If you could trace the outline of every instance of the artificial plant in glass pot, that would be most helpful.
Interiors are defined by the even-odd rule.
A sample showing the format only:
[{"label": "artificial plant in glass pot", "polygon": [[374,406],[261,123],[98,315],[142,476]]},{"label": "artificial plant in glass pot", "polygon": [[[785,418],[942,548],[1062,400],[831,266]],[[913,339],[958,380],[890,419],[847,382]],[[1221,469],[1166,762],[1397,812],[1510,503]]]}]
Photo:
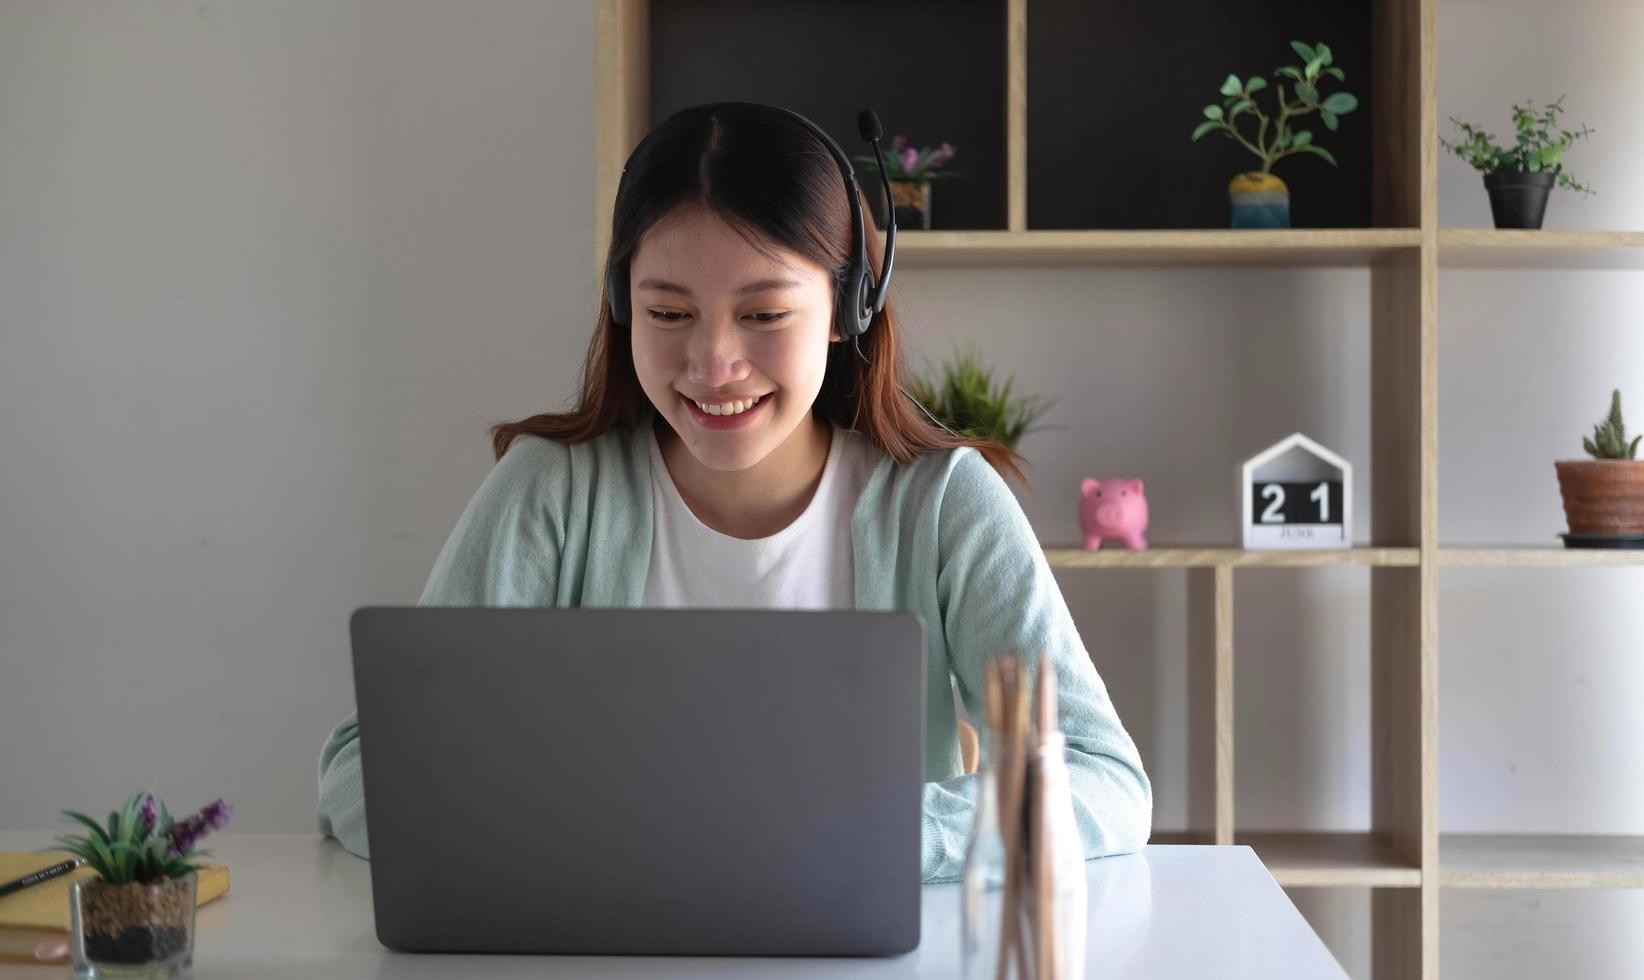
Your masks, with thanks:
[{"label": "artificial plant in glass pot", "polygon": [[98,877],[75,881],[71,886],[71,943],[75,975],[80,980],[108,977],[188,977],[192,967],[198,872],[191,859],[211,855],[209,851],[195,849],[199,838],[228,824],[233,807],[219,799],[184,820],[174,820],[168,809],[150,791],[133,795],[101,825],[81,812],[63,811],[64,815],[89,828],[89,835],[57,837],[61,847],[83,858]]},{"label": "artificial plant in glass pot", "polygon": [[1644,460],[1635,459],[1642,436],[1627,437],[1621,411],[1620,389],[1613,391],[1609,415],[1594,427],[1593,437],[1583,437],[1583,448],[1593,458],[1554,461],[1569,529],[1564,541],[1568,547],[1644,547]]},{"label": "artificial plant in glass pot", "polygon": [[[1235,140],[1261,160],[1261,169],[1237,174],[1229,184],[1232,228],[1290,228],[1290,200],[1287,185],[1271,172],[1276,163],[1287,156],[1304,153],[1320,156],[1333,166],[1339,166],[1331,153],[1314,142],[1314,132],[1294,126],[1303,117],[1316,112],[1327,130],[1338,131],[1339,117],[1357,109],[1358,99],[1344,90],[1324,95],[1319,89],[1327,77],[1344,83],[1345,71],[1333,63],[1333,53],[1323,42],[1313,46],[1294,40],[1290,44],[1302,63],[1275,69],[1273,76],[1291,79],[1293,98],[1287,98],[1284,81],[1275,83],[1277,112],[1271,117],[1261,111],[1255,95],[1268,87],[1267,80],[1257,75],[1245,80],[1229,73],[1221,87],[1222,103],[1204,106],[1205,120],[1193,130],[1192,141],[1217,131],[1225,138]],[[1248,137],[1239,128],[1241,118],[1255,131]]]},{"label": "artificial plant in glass pot", "polygon": [[[960,172],[943,169],[956,153],[956,147],[944,141],[939,147],[915,147],[910,145],[906,136],[898,133],[891,138],[891,152],[886,158],[885,174],[890,183],[892,199],[898,228],[929,230],[931,226],[931,181],[960,177]],[[873,208],[876,222],[883,228],[889,224],[882,213],[881,196],[871,192],[866,195]],[[865,167],[877,167],[877,157],[860,154],[852,159]]]},{"label": "artificial plant in glass pot", "polygon": [[1557,136],[1552,135],[1563,100],[1563,95],[1538,113],[1533,102],[1512,105],[1516,142],[1510,149],[1496,145],[1493,136],[1474,125],[1450,116],[1451,120],[1462,132],[1465,138],[1455,142],[1440,138],[1441,145],[1482,173],[1496,228],[1541,229],[1549,194],[1555,185],[1588,195],[1596,193],[1590,187],[1579,182],[1563,169],[1564,154],[1574,142],[1595,132],[1584,125],[1577,131],[1559,129]]}]

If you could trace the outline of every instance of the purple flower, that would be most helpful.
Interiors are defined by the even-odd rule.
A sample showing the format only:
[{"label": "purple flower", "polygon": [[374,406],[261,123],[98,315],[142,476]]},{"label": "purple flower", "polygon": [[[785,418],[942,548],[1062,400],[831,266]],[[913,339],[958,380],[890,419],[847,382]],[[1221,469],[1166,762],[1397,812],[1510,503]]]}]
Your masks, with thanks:
[{"label": "purple flower", "polygon": [[952,159],[957,149],[952,144],[944,142],[938,150],[927,160],[927,169],[933,169],[939,167]]},{"label": "purple flower", "polygon": [[153,794],[147,794],[141,806],[138,817],[138,825],[140,834],[145,835],[154,827],[157,816],[157,803]]},{"label": "purple flower", "polygon": [[905,135],[898,133],[893,136],[891,142],[891,148],[896,151],[900,151],[907,143]]},{"label": "purple flower", "polygon": [[218,830],[226,826],[232,813],[232,806],[219,798],[194,815],[174,823],[166,835],[171,842],[167,850],[168,855],[181,856],[188,854],[194,844],[212,830]]},{"label": "purple flower", "polygon": [[221,799],[219,799],[203,808],[199,815],[211,830],[219,830],[227,825],[232,814],[232,806]]},{"label": "purple flower", "polygon": [[900,150],[900,165],[904,173],[911,174],[918,161],[918,151],[912,147],[907,147]]}]

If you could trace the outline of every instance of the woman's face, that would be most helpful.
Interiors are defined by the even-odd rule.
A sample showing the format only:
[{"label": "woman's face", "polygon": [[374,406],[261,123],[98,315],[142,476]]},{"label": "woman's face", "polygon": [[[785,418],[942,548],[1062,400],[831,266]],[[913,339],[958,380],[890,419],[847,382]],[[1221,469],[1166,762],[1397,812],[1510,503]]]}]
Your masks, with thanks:
[{"label": "woman's face", "polygon": [[630,266],[632,348],[637,376],[647,396],[698,461],[714,470],[744,470],[758,463],[793,436],[808,419],[823,380],[830,340],[834,340],[832,279],[823,267],[782,248],[780,263],[764,257],[711,211],[693,209],[664,218],[642,236]]}]

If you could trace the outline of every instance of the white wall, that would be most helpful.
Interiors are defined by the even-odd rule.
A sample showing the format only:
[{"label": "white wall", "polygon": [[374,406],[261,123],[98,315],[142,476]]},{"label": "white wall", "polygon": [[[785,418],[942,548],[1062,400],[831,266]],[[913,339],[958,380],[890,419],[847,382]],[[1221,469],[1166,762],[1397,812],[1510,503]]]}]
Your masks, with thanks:
[{"label": "white wall", "polygon": [[[413,602],[449,529],[491,462],[485,423],[553,408],[570,394],[592,319],[593,3],[344,2],[114,5],[37,0],[0,5],[0,773],[0,827],[56,828],[61,807],[94,807],[152,781],[179,806],[228,797],[238,830],[307,832],[313,825],[316,756],[327,730],[353,707],[345,619],[360,604]],[[1052,429],[1026,437],[1036,488],[1023,502],[1044,540],[1075,541],[1074,488],[1082,475],[1146,478],[1156,541],[1234,540],[1233,465],[1295,427],[1355,459],[1360,515],[1369,511],[1367,272],[1017,270],[975,274],[902,269],[895,290],[917,354],[939,359],[955,340],[973,340],[1000,370],[1057,399]],[[1644,833],[1644,722],[1638,722],[1640,570],[1446,571],[1441,579],[1441,809],[1443,829]],[[1644,428],[1644,272],[1445,272],[1441,281],[1440,521],[1445,542],[1548,543],[1563,524],[1550,460],[1575,454],[1613,386],[1625,389]],[[1243,572],[1237,606],[1240,825],[1249,829],[1368,827],[1368,574],[1362,569]],[[1507,131],[1510,100],[1558,96],[1599,134],[1568,161],[1599,197],[1554,196],[1550,228],[1644,228],[1644,189],[1632,179],[1644,141],[1644,8],[1628,0],[1581,0],[1549,10],[1527,0],[1441,0],[1440,109]],[[1156,780],[1159,829],[1185,824],[1184,581],[1180,572],[1058,571],[1071,607]],[[1625,976],[1644,955],[1635,893],[1445,895],[1443,959],[1446,977]],[[1368,976],[1367,891],[1291,892],[1355,976]],[[1449,156],[1440,160],[1442,224],[1490,223],[1478,176]]]},{"label": "white wall", "polygon": [[56,827],[59,808],[93,808],[157,780],[168,800],[193,807],[220,795],[235,803],[237,830],[304,831],[314,828],[317,756],[327,730],[353,709],[346,617],[359,604],[416,601],[437,551],[492,460],[487,422],[542,411],[569,392],[592,321],[593,4],[534,2],[39,3],[0,4],[0,638],[0,827]]}]

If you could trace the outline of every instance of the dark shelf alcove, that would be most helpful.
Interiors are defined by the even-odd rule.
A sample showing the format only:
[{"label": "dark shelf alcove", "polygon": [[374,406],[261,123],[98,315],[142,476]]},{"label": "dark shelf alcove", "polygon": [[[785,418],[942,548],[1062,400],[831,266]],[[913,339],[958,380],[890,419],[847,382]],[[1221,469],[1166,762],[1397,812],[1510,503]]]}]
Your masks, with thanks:
[{"label": "dark shelf alcove", "polygon": [[1342,84],[1330,79],[1320,88],[1327,94],[1344,88],[1359,98],[1359,107],[1342,118],[1339,132],[1329,132],[1314,112],[1300,122],[1340,164],[1339,170],[1317,155],[1297,154],[1278,161],[1273,172],[1290,186],[1293,228],[1368,227],[1371,221],[1372,71],[1370,0],[1331,0],[1328,4],[1295,0],[1181,0],[1161,4],[1150,0],[1030,0],[1027,7],[1027,228],[1032,229],[1228,228],[1227,182],[1238,172],[1260,169],[1259,158],[1238,143],[1215,134],[1189,140],[1206,104],[1220,104],[1219,86],[1228,74],[1264,76],[1270,87],[1256,96],[1263,113],[1274,114],[1276,88],[1275,68],[1298,61],[1288,42],[1326,43],[1347,78]]},{"label": "dark shelf alcove", "polygon": [[[861,108],[873,108],[885,128],[884,150],[893,134],[903,132],[915,146],[955,145],[957,152],[949,168],[964,176],[932,182],[932,231],[1006,228],[1006,14],[1004,0],[810,0],[765,4],[734,0],[654,0],[650,5],[650,126],[685,106],[713,101],[750,101],[783,106],[805,115],[827,131],[850,158],[871,151],[856,131],[856,115]],[[882,196],[876,169],[854,163],[865,193]]]}]

